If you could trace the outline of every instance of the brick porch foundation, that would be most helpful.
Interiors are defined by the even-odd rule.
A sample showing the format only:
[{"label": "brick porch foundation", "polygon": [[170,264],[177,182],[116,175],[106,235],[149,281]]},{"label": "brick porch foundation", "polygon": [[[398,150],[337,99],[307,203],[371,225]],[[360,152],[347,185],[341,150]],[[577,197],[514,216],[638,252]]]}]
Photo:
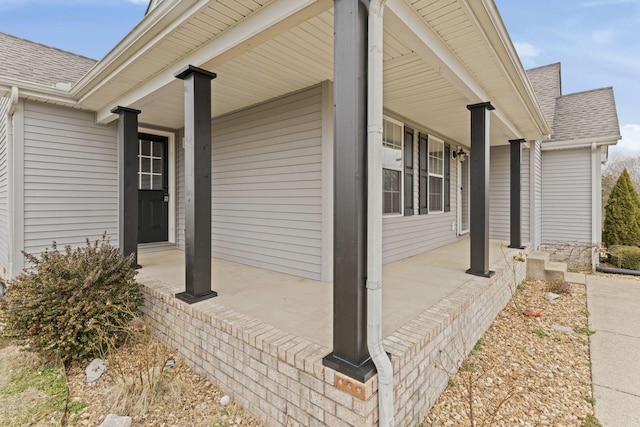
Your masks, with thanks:
[{"label": "brick porch foundation", "polygon": [[[355,383],[323,365],[321,359],[332,351],[306,339],[287,333],[216,303],[214,299],[189,306],[173,297],[169,285],[140,273],[138,278],[146,297],[143,310],[153,333],[178,352],[196,372],[221,388],[246,409],[270,426],[298,425],[305,426],[377,426],[377,375],[364,384]],[[394,372],[394,394],[395,424],[399,426],[414,426],[422,421],[437,398],[446,387],[450,374],[455,371],[456,364],[466,356],[510,299],[515,285],[525,278],[526,264],[505,259],[492,266],[497,275],[489,279],[469,276],[469,280],[448,296],[429,308],[386,338],[384,342],[385,350],[391,355]],[[350,386],[351,392],[342,390]]]}]

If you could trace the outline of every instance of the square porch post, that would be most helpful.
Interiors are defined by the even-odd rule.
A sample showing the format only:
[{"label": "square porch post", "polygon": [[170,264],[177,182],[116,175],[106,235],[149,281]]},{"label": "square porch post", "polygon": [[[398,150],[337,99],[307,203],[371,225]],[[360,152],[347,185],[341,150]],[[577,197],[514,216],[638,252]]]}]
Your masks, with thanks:
[{"label": "square porch post", "polygon": [[470,166],[470,267],[466,272],[473,275],[484,277],[491,277],[495,272],[489,270],[489,181],[490,159],[490,111],[494,109],[490,102],[486,102],[466,106],[471,112],[471,143]]},{"label": "square porch post", "polygon": [[119,166],[119,246],[124,257],[133,254],[131,267],[135,269],[140,268],[137,262],[138,228],[138,148],[139,141],[138,134],[138,116],[141,112],[140,110],[119,106],[110,111],[119,115],[117,130],[118,160]]},{"label": "square porch post", "polygon": [[524,249],[522,245],[521,228],[521,154],[522,150],[521,145],[526,140],[522,139],[509,140],[510,146],[510,243],[509,248]]},{"label": "square porch post", "polygon": [[177,293],[175,297],[190,304],[217,296],[217,293],[211,290],[211,228],[212,224],[211,161],[211,82],[217,74],[190,65],[175,75],[175,77],[184,80],[185,108],[185,128],[184,132],[185,146],[185,265],[186,271],[185,292]]},{"label": "square porch post", "polygon": [[362,382],[370,378],[375,372],[375,367],[370,357],[367,346],[366,280],[367,262],[367,195],[367,88],[368,0],[334,0],[334,143],[334,270],[333,293],[333,352],[322,360],[324,365]]}]

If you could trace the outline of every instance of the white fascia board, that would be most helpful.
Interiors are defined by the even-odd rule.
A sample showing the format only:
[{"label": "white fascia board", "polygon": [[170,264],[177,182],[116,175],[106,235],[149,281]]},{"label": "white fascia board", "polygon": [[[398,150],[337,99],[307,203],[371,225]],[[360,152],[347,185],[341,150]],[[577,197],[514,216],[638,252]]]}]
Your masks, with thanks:
[{"label": "white fascia board", "polygon": [[[470,104],[492,101],[490,97],[478,83],[473,76],[433,31],[412,8],[402,0],[388,0],[387,8],[391,12],[386,14],[389,23],[393,29],[393,34],[405,43],[428,63],[435,67],[441,75],[467,98]],[[511,135],[515,139],[523,138],[522,134],[510,120],[500,110],[496,109],[492,113]]]},{"label": "white fascia board", "polygon": [[596,146],[606,146],[615,145],[622,136],[618,135],[616,136],[611,136],[595,138],[590,138],[553,142],[544,142],[542,145],[542,151],[548,151],[572,149],[584,148],[591,147],[592,144],[596,144]]},{"label": "white fascia board", "polygon": [[209,0],[182,0],[178,1],[165,1],[146,16],[101,60],[71,88],[71,94],[81,102],[107,82],[125,67],[153,48],[162,38],[209,4]]},{"label": "white fascia board", "polygon": [[481,33],[484,37],[485,41],[499,61],[500,66],[504,74],[509,76],[508,82],[518,97],[519,101],[525,109],[536,128],[537,135],[530,135],[530,139],[547,139],[551,133],[551,129],[545,118],[532,85],[521,62],[498,10],[494,2],[485,0],[471,2],[467,0],[461,0],[468,12],[469,16],[473,17],[477,26],[482,29]]},{"label": "white fascia board", "polygon": [[18,88],[20,98],[34,99],[45,102],[51,102],[73,107],[81,107],[75,99],[70,95],[69,91],[48,86],[42,85],[8,77],[0,77],[0,96],[10,96],[13,87]]},{"label": "white fascia board", "polygon": [[99,109],[97,115],[97,123],[105,124],[118,118],[111,111],[116,105],[129,106],[176,80],[175,73],[188,65],[193,65],[197,66],[215,60],[214,66],[227,62],[247,51],[256,45],[270,39],[331,8],[334,3],[330,0],[276,0],[265,7],[259,12],[226,31],[219,36],[160,72],[153,77],[116,100],[112,104],[106,105]]}]

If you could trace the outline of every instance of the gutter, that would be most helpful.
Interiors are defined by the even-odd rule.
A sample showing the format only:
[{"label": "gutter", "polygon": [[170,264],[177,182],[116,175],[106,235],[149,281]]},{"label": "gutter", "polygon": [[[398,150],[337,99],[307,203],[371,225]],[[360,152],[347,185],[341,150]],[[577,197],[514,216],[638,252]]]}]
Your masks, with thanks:
[{"label": "gutter", "polygon": [[368,104],[367,112],[368,154],[367,259],[367,342],[370,355],[376,367],[378,376],[378,406],[380,427],[392,427],[394,414],[393,405],[394,392],[393,387],[393,368],[382,343],[382,193],[381,189],[382,179],[382,146],[383,110],[383,11],[387,0],[371,0],[369,7],[368,30]]},{"label": "gutter", "polygon": [[8,189],[9,208],[7,212],[8,228],[8,264],[7,279],[11,279],[14,277],[15,263],[14,257],[15,239],[14,213],[13,208],[15,206],[14,171],[14,133],[13,129],[14,125],[13,117],[19,100],[19,87],[13,86],[10,91],[9,104],[6,117],[7,129],[7,156],[8,160],[7,165]]},{"label": "gutter", "polygon": [[614,135],[612,136],[602,137],[596,138],[582,139],[567,141],[552,142],[550,141],[543,143],[541,147],[542,151],[549,151],[573,149],[586,148],[591,148],[594,143],[597,147],[604,146],[616,145],[617,141],[621,139],[621,135]]}]

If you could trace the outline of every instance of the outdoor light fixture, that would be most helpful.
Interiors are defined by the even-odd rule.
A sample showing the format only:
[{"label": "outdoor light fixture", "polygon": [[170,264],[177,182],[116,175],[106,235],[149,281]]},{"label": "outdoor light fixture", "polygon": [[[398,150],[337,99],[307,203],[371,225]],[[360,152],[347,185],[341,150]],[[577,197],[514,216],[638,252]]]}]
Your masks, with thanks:
[{"label": "outdoor light fixture", "polygon": [[467,155],[467,154],[464,150],[460,148],[458,151],[454,151],[452,152],[452,156],[454,159],[459,158],[460,161],[464,161]]}]

